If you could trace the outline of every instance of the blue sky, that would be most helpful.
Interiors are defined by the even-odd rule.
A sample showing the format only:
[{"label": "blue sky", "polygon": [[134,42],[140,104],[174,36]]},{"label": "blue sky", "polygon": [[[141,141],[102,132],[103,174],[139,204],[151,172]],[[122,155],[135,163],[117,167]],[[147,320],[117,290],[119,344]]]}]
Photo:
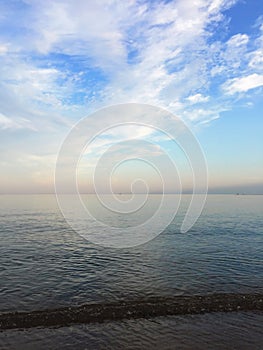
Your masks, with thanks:
[{"label": "blue sky", "polygon": [[[54,170],[57,152],[66,134],[77,121],[102,107],[114,104],[130,102],[146,103],[165,108],[180,118],[189,126],[200,142],[207,158],[210,192],[234,192],[263,193],[263,2],[254,0],[240,1],[233,0],[123,1],[104,0],[98,1],[49,0],[45,1],[34,0],[16,1],[0,0],[0,166],[0,193],[27,192],[52,192]],[[94,147],[87,160],[91,165],[98,149]],[[159,142],[165,149],[170,147],[164,142]]]}]

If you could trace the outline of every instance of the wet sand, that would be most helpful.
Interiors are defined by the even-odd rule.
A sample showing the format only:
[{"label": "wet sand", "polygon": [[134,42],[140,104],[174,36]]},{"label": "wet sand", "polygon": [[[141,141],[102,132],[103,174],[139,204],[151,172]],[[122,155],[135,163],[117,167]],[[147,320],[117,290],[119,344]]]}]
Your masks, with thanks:
[{"label": "wet sand", "polygon": [[18,312],[4,313],[0,314],[0,330],[21,328],[65,326],[75,324],[101,322],[109,320],[116,320],[142,318],[150,318],[159,316],[176,315],[199,314],[211,312],[253,311],[263,311],[263,294],[213,294],[207,295],[164,297],[154,297],[145,299],[116,302],[112,303],[88,304],[77,306],[28,312]]}]

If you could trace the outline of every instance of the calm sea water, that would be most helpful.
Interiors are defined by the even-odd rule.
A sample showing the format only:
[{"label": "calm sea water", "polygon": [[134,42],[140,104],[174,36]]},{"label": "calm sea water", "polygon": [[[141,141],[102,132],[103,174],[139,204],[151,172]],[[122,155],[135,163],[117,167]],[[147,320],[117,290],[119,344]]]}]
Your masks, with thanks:
[{"label": "calm sea water", "polygon": [[[186,235],[178,232],[190,196],[183,196],[183,204],[176,219],[161,235],[144,245],[127,249],[102,248],[87,241],[72,230],[65,221],[57,206],[55,197],[51,195],[2,196],[0,198],[0,236],[1,240],[0,255],[0,311],[24,311],[72,305],[78,305],[89,302],[101,302],[152,296],[203,294],[217,292],[225,292],[248,293],[263,292],[263,276],[262,272],[263,196],[243,196],[221,195],[209,196],[203,213],[192,229]],[[37,349],[84,348],[91,349],[154,348],[167,349],[180,348],[261,349],[263,313],[248,313],[217,314],[177,317],[165,317],[148,320],[134,320],[68,327],[56,329],[35,329],[24,331],[8,331],[0,333],[0,347],[8,349]],[[154,202],[158,196],[152,196],[150,200]],[[92,202],[92,196],[86,199]]]}]

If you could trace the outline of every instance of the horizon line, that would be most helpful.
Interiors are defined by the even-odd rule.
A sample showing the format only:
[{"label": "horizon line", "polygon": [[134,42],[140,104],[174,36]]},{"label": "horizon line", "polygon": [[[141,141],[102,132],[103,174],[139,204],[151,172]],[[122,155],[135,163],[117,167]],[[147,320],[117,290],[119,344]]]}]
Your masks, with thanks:
[{"label": "horizon line", "polygon": [[[209,192],[205,195],[233,195],[237,196],[256,195],[263,195],[263,193],[254,193],[234,192]],[[0,195],[57,195],[57,193],[53,192],[23,192],[1,193],[0,191]],[[150,192],[152,193],[148,193],[148,195],[193,195],[193,193],[191,192],[186,192],[180,193],[172,192],[164,193],[166,194],[159,192]],[[117,193],[99,193],[101,195],[143,195],[146,193],[133,193],[123,192],[119,192]],[[80,195],[94,195],[99,194],[95,193],[81,192]],[[76,193],[62,192],[64,193],[59,193],[59,195],[73,195]],[[196,195],[204,195],[204,193],[198,192],[197,191]]]}]

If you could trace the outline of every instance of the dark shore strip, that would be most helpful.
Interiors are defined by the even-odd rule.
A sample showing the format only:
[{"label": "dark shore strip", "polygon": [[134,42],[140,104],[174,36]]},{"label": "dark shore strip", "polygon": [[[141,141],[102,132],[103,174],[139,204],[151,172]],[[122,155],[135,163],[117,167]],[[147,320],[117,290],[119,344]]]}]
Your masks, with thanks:
[{"label": "dark shore strip", "polygon": [[142,318],[150,318],[159,316],[176,315],[199,314],[211,312],[222,312],[259,310],[263,311],[263,294],[211,294],[213,295],[194,296],[156,297],[130,301],[123,301],[111,303],[89,304],[78,306],[27,312],[18,312],[4,313],[0,314],[0,330],[8,329],[40,327],[65,326],[75,324],[101,322],[108,320],[116,320]]}]

